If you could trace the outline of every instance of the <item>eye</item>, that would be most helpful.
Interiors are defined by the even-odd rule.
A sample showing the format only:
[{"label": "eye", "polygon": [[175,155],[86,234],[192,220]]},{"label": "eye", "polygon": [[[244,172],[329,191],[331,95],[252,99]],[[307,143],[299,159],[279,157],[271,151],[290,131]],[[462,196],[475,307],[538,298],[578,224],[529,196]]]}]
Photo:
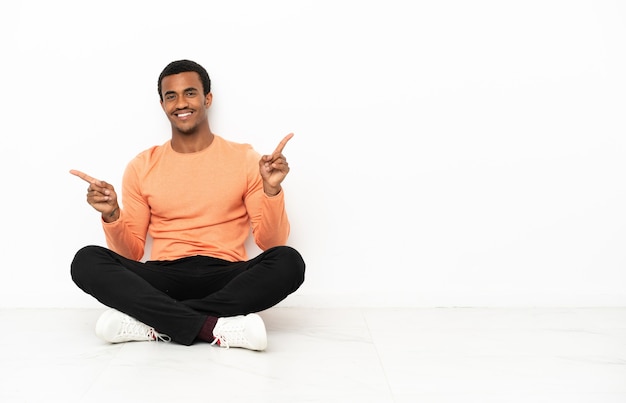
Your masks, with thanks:
[{"label": "eye", "polygon": [[171,101],[171,100],[175,99],[175,95],[173,94],[169,94],[165,95],[165,100]]}]

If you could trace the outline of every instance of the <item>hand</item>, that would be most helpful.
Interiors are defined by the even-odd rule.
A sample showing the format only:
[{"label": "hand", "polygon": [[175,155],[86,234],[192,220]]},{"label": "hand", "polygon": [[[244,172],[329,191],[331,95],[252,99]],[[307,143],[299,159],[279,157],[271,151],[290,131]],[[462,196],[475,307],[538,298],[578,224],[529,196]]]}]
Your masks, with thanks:
[{"label": "hand", "polygon": [[270,196],[276,196],[281,190],[281,183],[289,172],[289,167],[282,151],[287,143],[295,134],[290,133],[281,141],[275,150],[271,155],[263,155],[259,162],[261,176],[263,180],[263,187],[266,194]]},{"label": "hand", "polygon": [[102,214],[102,217],[105,222],[113,222],[119,218],[119,206],[117,200],[117,195],[112,185],[94,178],[78,170],[70,170],[70,173],[80,178],[89,183],[87,191],[87,201],[91,206]]}]

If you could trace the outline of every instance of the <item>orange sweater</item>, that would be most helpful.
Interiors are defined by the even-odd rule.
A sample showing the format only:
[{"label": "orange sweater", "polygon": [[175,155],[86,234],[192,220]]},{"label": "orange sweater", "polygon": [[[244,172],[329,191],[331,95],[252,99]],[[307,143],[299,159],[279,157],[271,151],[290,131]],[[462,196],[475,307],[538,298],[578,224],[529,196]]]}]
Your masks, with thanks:
[{"label": "orange sweater", "polygon": [[144,151],[131,160],[124,173],[122,188],[123,207],[119,219],[112,223],[103,223],[107,244],[114,251],[128,258],[139,260],[143,256],[147,232],[153,239],[150,260],[169,260],[196,255],[207,255],[231,261],[248,260],[244,245],[251,228],[256,244],[263,250],[286,243],[290,228],[285,209],[283,191],[272,198],[264,194],[259,169],[260,155],[250,145],[231,142],[216,135],[211,145],[204,150],[194,153],[178,153],[173,150],[169,141]]}]

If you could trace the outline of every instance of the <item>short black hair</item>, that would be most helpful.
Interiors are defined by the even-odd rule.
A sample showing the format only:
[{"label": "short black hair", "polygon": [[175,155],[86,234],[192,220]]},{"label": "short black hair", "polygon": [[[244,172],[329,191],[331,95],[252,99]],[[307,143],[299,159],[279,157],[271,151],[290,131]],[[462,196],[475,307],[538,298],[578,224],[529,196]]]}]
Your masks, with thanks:
[{"label": "short black hair", "polygon": [[167,76],[192,71],[198,74],[202,82],[204,95],[205,97],[211,90],[211,82],[208,73],[204,67],[193,61],[184,59],[171,62],[165,67],[159,76],[158,83],[158,92],[160,100],[163,101],[162,92],[162,79]]}]

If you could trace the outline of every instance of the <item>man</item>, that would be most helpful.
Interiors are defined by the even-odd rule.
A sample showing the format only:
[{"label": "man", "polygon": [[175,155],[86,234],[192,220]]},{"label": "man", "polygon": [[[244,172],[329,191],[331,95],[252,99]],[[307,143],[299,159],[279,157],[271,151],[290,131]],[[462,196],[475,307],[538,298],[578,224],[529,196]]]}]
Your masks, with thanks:
[{"label": "man", "polygon": [[[108,342],[163,340],[189,345],[199,340],[222,346],[264,350],[267,343],[265,326],[257,312],[270,308],[298,289],[304,280],[305,264],[300,254],[294,249],[285,245],[290,230],[281,184],[290,169],[282,150],[294,134],[287,135],[272,154],[260,156],[250,145],[231,142],[211,132],[207,114],[212,102],[209,75],[201,65],[189,60],[177,60],[166,66],[158,79],[158,91],[162,108],[171,124],[171,139],[164,144],[146,149],[129,162],[124,173],[122,187],[123,209],[118,203],[117,193],[112,185],[76,170],[69,172],[88,182],[87,202],[100,213],[108,247],[88,246],[78,251],[71,264],[72,279],[81,289],[112,309],[103,313],[96,323],[96,334]],[[250,260],[243,244],[251,229],[256,244],[264,251]],[[141,262],[148,233],[153,239],[150,260]]]}]

